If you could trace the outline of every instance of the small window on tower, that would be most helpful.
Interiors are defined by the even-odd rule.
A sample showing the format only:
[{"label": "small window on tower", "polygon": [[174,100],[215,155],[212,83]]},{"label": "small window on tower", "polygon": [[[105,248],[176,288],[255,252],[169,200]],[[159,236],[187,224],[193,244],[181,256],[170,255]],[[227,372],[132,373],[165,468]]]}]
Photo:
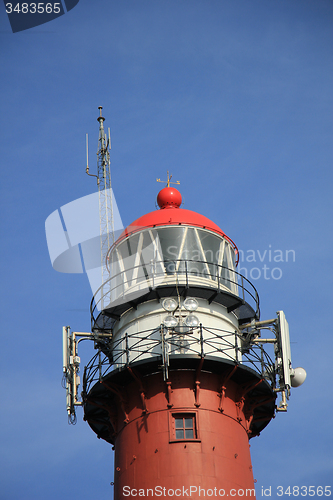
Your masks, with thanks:
[{"label": "small window on tower", "polygon": [[178,414],[174,413],[170,413],[170,441],[192,440],[199,441],[198,436],[197,415],[194,413],[184,413]]}]

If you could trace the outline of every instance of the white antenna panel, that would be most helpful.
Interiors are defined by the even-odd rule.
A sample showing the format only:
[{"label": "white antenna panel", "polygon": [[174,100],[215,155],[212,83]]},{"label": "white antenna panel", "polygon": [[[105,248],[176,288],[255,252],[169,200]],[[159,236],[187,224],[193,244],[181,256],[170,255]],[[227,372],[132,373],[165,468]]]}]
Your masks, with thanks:
[{"label": "white antenna panel", "polygon": [[67,373],[68,361],[68,329],[67,327],[63,327],[63,372],[66,373]]},{"label": "white antenna panel", "polygon": [[290,375],[291,371],[291,353],[289,331],[289,326],[286,320],[285,315],[283,311],[277,311],[279,322],[280,337],[282,356],[283,369],[284,381],[286,388],[290,389],[291,385],[291,379]]}]

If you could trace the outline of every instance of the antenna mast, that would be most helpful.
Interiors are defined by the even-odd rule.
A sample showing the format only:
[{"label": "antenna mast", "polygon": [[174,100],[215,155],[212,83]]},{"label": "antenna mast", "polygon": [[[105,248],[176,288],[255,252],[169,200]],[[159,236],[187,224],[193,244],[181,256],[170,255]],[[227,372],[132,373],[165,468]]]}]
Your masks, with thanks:
[{"label": "antenna mast", "polygon": [[[97,181],[99,196],[100,241],[101,251],[101,276],[102,280],[101,297],[101,307],[104,308],[104,299],[109,291],[104,289],[104,284],[109,280],[109,272],[106,263],[107,252],[114,242],[114,226],[112,196],[111,183],[110,160],[111,143],[110,130],[108,128],[108,137],[105,133],[103,123],[105,119],[102,115],[102,106],[98,106],[100,114],[97,120],[99,123],[99,136],[97,154]],[[88,141],[87,143],[87,162],[86,173],[90,176],[88,162]]]}]

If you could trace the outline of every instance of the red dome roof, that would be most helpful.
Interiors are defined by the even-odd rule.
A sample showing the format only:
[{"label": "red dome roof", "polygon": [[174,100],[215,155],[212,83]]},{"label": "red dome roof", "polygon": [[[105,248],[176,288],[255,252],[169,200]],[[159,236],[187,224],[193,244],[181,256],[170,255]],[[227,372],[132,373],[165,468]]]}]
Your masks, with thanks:
[{"label": "red dome roof", "polygon": [[236,255],[238,254],[238,250],[235,244],[216,224],[206,217],[198,213],[185,209],[179,208],[182,198],[178,190],[174,188],[167,187],[161,190],[158,195],[157,199],[160,209],[141,216],[129,225],[122,234],[117,243],[125,237],[131,234],[146,228],[151,228],[170,225],[170,226],[183,225],[198,227],[212,231],[226,238],[234,248]]},{"label": "red dome roof", "polygon": [[126,232],[130,233],[147,227],[155,227],[169,225],[189,225],[211,230],[225,237],[225,234],[216,224],[206,217],[193,211],[178,208],[168,207],[167,210],[162,209],[151,212],[142,216],[134,221],[126,228]]}]

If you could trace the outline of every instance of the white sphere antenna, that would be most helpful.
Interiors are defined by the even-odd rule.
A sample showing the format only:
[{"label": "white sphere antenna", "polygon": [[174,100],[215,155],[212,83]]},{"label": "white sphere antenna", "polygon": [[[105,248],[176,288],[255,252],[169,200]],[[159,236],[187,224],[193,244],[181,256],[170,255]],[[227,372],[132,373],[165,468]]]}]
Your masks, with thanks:
[{"label": "white sphere antenna", "polygon": [[291,386],[294,387],[298,387],[303,384],[306,378],[307,374],[305,369],[301,367],[298,367],[292,370],[290,375],[291,377]]}]

